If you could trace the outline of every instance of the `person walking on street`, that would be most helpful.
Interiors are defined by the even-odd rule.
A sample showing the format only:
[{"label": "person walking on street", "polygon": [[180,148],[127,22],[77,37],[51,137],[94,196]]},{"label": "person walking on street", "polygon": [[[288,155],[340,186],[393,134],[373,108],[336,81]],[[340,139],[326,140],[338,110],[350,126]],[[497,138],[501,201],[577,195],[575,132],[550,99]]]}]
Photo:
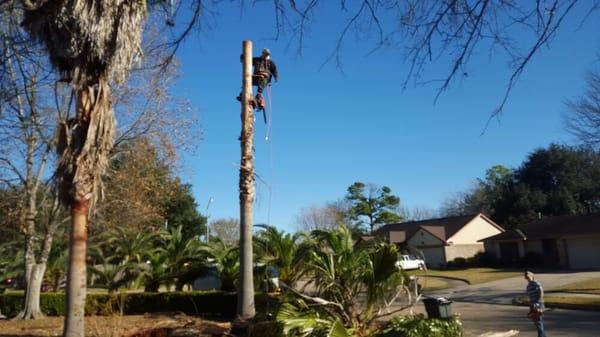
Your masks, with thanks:
[{"label": "person walking on street", "polygon": [[529,303],[530,309],[527,317],[532,319],[537,330],[538,337],[547,337],[545,333],[544,326],[543,318],[544,314],[544,294],[542,286],[538,281],[536,281],[533,273],[529,271],[526,271],[524,277],[528,282],[526,289],[527,294],[529,299]]}]

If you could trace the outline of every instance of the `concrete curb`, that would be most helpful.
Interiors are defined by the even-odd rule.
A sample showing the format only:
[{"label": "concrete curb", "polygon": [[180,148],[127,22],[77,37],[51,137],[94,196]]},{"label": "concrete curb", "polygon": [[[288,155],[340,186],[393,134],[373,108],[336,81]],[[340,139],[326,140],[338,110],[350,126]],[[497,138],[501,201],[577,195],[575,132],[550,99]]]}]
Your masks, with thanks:
[{"label": "concrete curb", "polygon": [[471,285],[471,282],[465,279],[454,277],[447,276],[431,275],[414,275],[416,276],[422,278],[420,277],[433,278],[446,279],[458,281],[461,281],[467,284],[467,285]]}]

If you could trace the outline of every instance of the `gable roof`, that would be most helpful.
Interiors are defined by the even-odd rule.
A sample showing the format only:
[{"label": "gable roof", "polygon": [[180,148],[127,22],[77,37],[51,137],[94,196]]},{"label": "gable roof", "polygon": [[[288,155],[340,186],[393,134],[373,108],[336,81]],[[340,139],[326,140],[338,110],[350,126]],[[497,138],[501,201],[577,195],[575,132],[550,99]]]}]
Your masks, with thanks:
[{"label": "gable roof", "polygon": [[480,241],[495,240],[499,240],[522,239],[526,240],[552,238],[564,236],[600,234],[600,213],[591,213],[593,214],[572,215],[547,217],[527,224],[519,226],[519,229],[505,232],[485,239]]},{"label": "gable roof", "polygon": [[497,241],[509,241],[520,240],[522,239],[526,241],[527,237],[521,230],[517,229],[511,229],[499,234],[495,235],[479,240],[478,241],[482,242],[490,240]]},{"label": "gable roof", "polygon": [[381,236],[391,231],[406,231],[406,240],[410,239],[419,229],[423,229],[444,242],[445,242],[459,231],[474,219],[480,217],[495,227],[504,232],[504,229],[496,224],[482,213],[476,214],[431,219],[401,223],[389,224],[377,229],[374,233],[374,235]]}]

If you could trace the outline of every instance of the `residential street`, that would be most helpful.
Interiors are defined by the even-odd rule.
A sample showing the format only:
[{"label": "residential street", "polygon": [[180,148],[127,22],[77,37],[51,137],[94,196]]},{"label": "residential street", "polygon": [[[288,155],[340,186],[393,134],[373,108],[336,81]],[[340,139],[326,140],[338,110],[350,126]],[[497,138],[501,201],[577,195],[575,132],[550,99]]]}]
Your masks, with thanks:
[{"label": "residential street", "polygon": [[[516,330],[520,331],[518,337],[537,337],[533,323],[525,317],[529,308],[520,306],[461,302],[454,302],[452,305],[454,313],[459,314],[463,323],[466,337],[476,337],[486,332]],[[600,312],[554,309],[548,309],[545,319],[548,337],[600,337]],[[414,311],[420,313],[425,313],[424,306],[421,304],[416,307]]]},{"label": "residential street", "polygon": [[[522,277],[515,277],[471,286],[465,285],[432,293],[431,296],[442,296],[453,300],[453,311],[461,316],[464,326],[466,337],[478,336],[483,333],[491,331],[506,331],[515,329],[520,331],[519,336],[536,336],[535,328],[530,320],[526,318],[528,308],[521,306],[515,306],[511,305],[513,297],[524,295],[524,290],[526,283]],[[545,318],[548,337],[600,337],[600,312],[558,309],[547,309]],[[586,280],[587,278],[600,277],[600,272],[562,272],[554,273],[536,274],[537,278],[548,292],[565,284]],[[415,308],[415,312],[426,313],[421,303]]]},{"label": "residential street", "polygon": [[[474,285],[462,285],[455,288],[442,290],[432,293],[432,295],[446,297],[456,301],[496,304],[512,304],[512,299],[518,296],[523,296],[525,291],[526,283],[523,277],[515,277]],[[600,277],[600,271],[592,272],[568,272],[546,273],[536,274],[536,278],[542,285],[545,291],[548,292],[567,284],[593,278]],[[600,336],[600,331],[597,335]]]}]

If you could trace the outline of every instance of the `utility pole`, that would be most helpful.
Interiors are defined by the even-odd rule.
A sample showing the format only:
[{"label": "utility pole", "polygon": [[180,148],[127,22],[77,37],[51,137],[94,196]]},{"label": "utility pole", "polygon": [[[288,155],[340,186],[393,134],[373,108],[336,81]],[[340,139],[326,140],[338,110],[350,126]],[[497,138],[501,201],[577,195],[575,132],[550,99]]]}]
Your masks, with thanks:
[{"label": "utility pole", "polygon": [[207,245],[209,243],[210,225],[210,217],[208,212],[211,204],[214,200],[214,198],[212,197],[210,197],[207,204],[205,212],[206,218],[206,241]]},{"label": "utility pole", "polygon": [[242,125],[241,138],[241,154],[239,188],[240,194],[240,267],[238,297],[237,318],[241,321],[246,321],[255,316],[253,269],[252,229],[253,225],[253,204],[255,192],[254,181],[253,148],[254,124],[254,117],[253,108],[249,101],[253,99],[252,78],[252,42],[246,39],[243,43],[243,75],[241,99],[241,119]]}]

